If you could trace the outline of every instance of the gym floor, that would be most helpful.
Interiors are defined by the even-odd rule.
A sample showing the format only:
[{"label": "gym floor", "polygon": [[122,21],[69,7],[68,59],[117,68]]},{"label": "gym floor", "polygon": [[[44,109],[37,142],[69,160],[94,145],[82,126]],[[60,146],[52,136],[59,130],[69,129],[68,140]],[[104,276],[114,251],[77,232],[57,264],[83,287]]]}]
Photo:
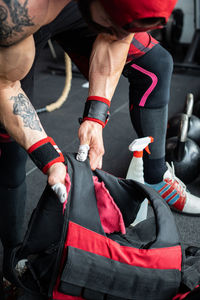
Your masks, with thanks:
[{"label": "gym floor", "polygon": [[[111,105],[111,118],[104,130],[104,136],[105,152],[103,164],[103,169],[116,176],[125,177],[132,155],[128,149],[128,145],[136,138],[136,134],[132,127],[129,116],[128,107],[128,84],[127,79],[121,77]],[[41,113],[40,116],[41,121],[48,135],[53,137],[63,152],[76,152],[79,145],[77,134],[79,126],[78,119],[82,114],[85,100],[87,96],[88,90],[84,85],[88,82],[78,73],[73,72],[72,85],[68,98],[61,108],[50,113]],[[36,109],[43,107],[57,100],[61,93],[65,83],[63,53],[59,47],[55,45],[55,49],[58,56],[58,60],[57,64],[53,59],[49,47],[44,49],[37,64],[35,79],[35,94],[32,102]],[[182,70],[180,73],[175,70],[173,75],[171,89],[171,97],[169,107],[169,117],[183,111],[185,102],[186,94],[191,91],[194,94],[195,100],[200,100],[200,88],[199,81],[200,71]],[[30,216],[39,199],[46,184],[46,177],[38,170],[30,159],[27,160],[27,190],[26,219],[24,227],[25,232]],[[200,247],[200,216],[189,216],[173,212],[178,226],[183,243]],[[191,192],[200,197],[200,175],[195,181],[188,186]],[[150,208],[149,215],[153,214]],[[62,71],[58,70],[60,66]]]}]

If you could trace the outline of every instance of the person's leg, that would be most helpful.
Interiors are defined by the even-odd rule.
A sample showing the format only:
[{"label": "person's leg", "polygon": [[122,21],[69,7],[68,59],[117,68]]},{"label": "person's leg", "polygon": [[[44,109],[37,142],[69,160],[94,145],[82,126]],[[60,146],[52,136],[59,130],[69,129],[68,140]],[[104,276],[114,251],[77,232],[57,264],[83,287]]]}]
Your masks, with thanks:
[{"label": "person's leg", "polygon": [[154,137],[154,141],[150,146],[151,155],[144,153],[144,179],[146,183],[150,185],[159,192],[163,199],[171,206],[179,211],[195,214],[200,213],[200,208],[198,198],[186,191],[185,186],[175,175],[173,169],[168,165],[167,167],[165,160],[165,148],[168,113],[168,105],[170,97],[170,89],[173,66],[173,61],[171,55],[160,45],[158,44],[151,49],[143,48],[143,54],[129,62],[125,67],[123,73],[128,78],[130,85],[129,95],[130,101],[130,114],[132,123],[139,137],[150,136]]},{"label": "person's leg", "polygon": [[4,251],[3,256],[3,275],[6,279],[10,279],[9,271],[10,267],[10,254],[13,248],[22,242],[23,236],[24,213],[25,211],[26,187],[25,178],[26,176],[25,171],[26,157],[27,157],[26,153],[16,142],[12,141],[5,142],[6,137],[6,133],[1,130],[0,133],[0,147],[1,151],[0,160],[0,236],[3,246]]},{"label": "person's leg", "polygon": [[[25,180],[26,176],[25,168],[27,156],[26,152],[13,140],[9,136],[2,126],[0,126],[0,237],[3,247],[3,277],[12,282],[12,278],[10,274],[10,255],[14,247],[21,243],[23,239],[23,231],[25,211],[26,191],[26,184]],[[22,86],[28,97],[32,97],[33,91],[33,84],[34,66],[25,79],[21,82]]]},{"label": "person's leg", "polygon": [[139,137],[150,136],[154,137],[154,141],[150,146],[151,155],[144,153],[144,176],[145,182],[153,184],[161,181],[166,170],[167,170],[165,162],[165,144],[168,114],[168,107],[171,78],[173,66],[173,62],[171,56],[163,47],[158,44],[144,55],[130,62],[125,66],[123,74],[127,76],[130,84],[129,91],[129,105],[131,121]]}]

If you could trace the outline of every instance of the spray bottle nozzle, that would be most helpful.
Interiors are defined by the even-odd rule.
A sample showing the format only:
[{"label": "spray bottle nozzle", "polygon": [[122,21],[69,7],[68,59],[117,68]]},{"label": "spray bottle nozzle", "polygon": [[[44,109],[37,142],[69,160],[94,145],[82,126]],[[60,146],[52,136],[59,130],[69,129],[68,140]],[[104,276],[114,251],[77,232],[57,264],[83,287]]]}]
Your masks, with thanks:
[{"label": "spray bottle nozzle", "polygon": [[[149,144],[152,143],[154,141],[153,137],[145,137],[143,138],[135,139],[129,146],[129,150],[133,152],[137,152],[138,154],[138,156],[142,156],[144,148],[150,155]],[[140,152],[141,154],[141,155],[139,154]]]},{"label": "spray bottle nozzle", "polygon": [[145,149],[147,153],[150,154],[151,154],[149,147],[149,145],[146,147],[145,147],[144,151]]}]

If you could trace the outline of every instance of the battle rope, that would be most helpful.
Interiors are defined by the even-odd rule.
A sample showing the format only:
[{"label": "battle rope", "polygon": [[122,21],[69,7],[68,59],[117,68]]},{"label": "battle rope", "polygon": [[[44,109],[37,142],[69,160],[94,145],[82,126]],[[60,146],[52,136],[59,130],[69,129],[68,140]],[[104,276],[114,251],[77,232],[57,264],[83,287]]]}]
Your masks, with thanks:
[{"label": "battle rope", "polygon": [[47,112],[51,112],[55,110],[60,108],[66,100],[68,96],[69,92],[71,88],[72,72],[72,66],[70,57],[69,57],[66,52],[64,55],[65,61],[65,74],[66,72],[65,83],[64,88],[60,97],[54,102],[48,105],[43,108],[36,109],[37,114],[38,113]]}]

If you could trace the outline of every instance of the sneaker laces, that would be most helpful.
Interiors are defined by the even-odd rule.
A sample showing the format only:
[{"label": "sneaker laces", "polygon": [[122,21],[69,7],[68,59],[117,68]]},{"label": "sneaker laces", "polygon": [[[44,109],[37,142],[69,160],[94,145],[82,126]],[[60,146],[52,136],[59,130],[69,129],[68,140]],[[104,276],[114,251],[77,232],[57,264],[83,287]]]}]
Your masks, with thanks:
[{"label": "sneaker laces", "polygon": [[182,192],[184,196],[187,191],[186,188],[186,186],[177,176],[176,178],[175,171],[175,170],[173,162],[171,162],[171,166],[167,161],[166,164],[167,166],[169,173],[170,171],[172,183],[177,182],[181,192]]}]

